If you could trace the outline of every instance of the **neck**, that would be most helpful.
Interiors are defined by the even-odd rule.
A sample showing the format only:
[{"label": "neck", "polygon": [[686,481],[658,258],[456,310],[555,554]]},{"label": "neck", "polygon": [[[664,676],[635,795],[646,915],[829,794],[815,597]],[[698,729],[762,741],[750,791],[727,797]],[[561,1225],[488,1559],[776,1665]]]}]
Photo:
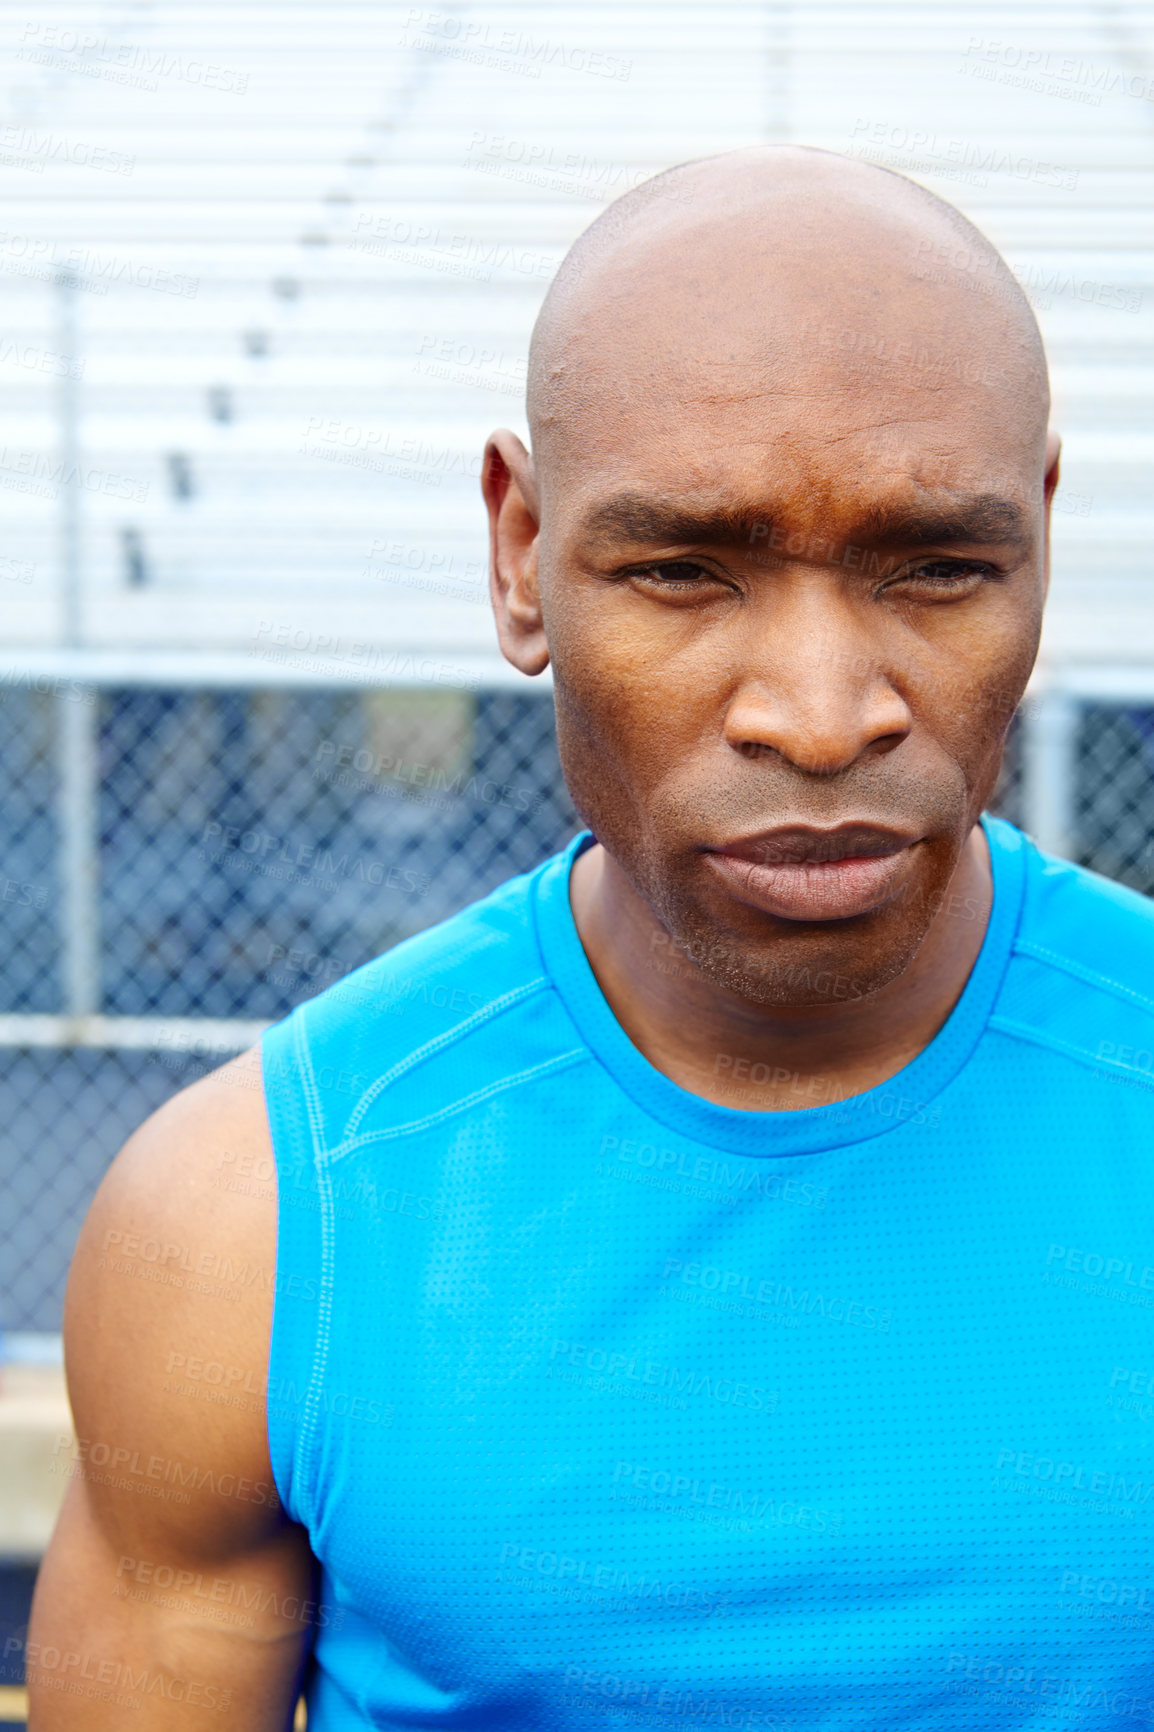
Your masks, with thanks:
[{"label": "neck", "polygon": [[798,1007],[753,1003],[712,980],[672,944],[655,952],[668,959],[660,969],[653,966],[654,939],[663,929],[611,856],[598,844],[576,860],[569,885],[573,914],[586,955],[609,1005],[632,1042],[655,1067],[680,1086],[715,1103],[747,1110],[796,1110],[846,1098],[882,1084],[910,1062],[941,1028],[958,1000],[981,947],[992,899],[992,875],[984,832],[975,825],[963,847],[947,893],[913,962],[900,976],[866,997]]}]

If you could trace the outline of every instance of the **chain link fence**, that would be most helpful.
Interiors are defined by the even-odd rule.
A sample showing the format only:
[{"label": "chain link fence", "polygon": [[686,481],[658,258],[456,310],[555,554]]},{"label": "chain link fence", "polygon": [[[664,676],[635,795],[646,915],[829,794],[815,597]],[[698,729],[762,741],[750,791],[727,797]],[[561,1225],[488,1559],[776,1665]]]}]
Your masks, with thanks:
[{"label": "chain link fence", "polygon": [[[442,919],[562,846],[578,823],[560,775],[549,694],[400,690],[102,690],[77,687],[66,694],[14,688],[0,692],[0,799],[5,832],[0,888],[5,943],[0,968],[0,1196],[0,1328],[57,1331],[67,1264],[91,1194],[120,1143],[163,1099],[215,1066],[266,1023],[404,938]],[[1075,858],[1146,893],[1154,893],[1154,710],[1080,702],[1071,758]],[[69,703],[84,704],[94,746],[92,895],[78,905],[65,880],[78,856],[66,844],[68,771],[59,749]],[[69,1017],[69,909],[88,907],[97,999],[88,1018]],[[1017,822],[1024,817],[1022,728],[1015,723],[995,807]]]},{"label": "chain link fence", "polygon": [[[90,1197],[121,1141],[158,1105],[246,1042],[220,1023],[270,1022],[380,952],[452,913],[562,846],[578,824],[559,771],[549,694],[411,690],[91,691],[78,687],[63,702],[92,703],[97,765],[97,1004],[100,1017],[134,1021],[87,1036],[125,1044],[76,1045],[66,1022],[47,1030],[32,1020],[66,1012],[67,854],[60,832],[59,695],[9,690],[0,706],[0,798],[6,843],[0,883],[6,941],[0,971],[0,1022],[6,1042],[0,1092],[0,1328],[56,1331],[68,1261]],[[199,1039],[177,1019],[204,1019]],[[19,1044],[24,1021],[38,1043]]]}]

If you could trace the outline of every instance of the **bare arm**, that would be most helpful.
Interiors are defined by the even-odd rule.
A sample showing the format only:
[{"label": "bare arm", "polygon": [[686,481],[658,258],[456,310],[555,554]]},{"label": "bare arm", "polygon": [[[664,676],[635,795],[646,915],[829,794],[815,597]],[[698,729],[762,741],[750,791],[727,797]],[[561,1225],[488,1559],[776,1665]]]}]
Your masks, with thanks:
[{"label": "bare arm", "polygon": [[[276,1188],[257,1056],[253,1052],[207,1077],[162,1107],[125,1146],[100,1187],[80,1238],[69,1283],[65,1320],[66,1363],[78,1443],[57,1453],[58,1468],[71,1477],[65,1503],[38,1581],[27,1645],[31,1732],[118,1732],[135,1725],[142,1731],[287,1732],[315,1617],[315,1565],[304,1533],[279,1507],[269,1459],[264,1401],[276,1250]],[[219,1183],[239,1166],[259,1176],[239,1191]]]}]

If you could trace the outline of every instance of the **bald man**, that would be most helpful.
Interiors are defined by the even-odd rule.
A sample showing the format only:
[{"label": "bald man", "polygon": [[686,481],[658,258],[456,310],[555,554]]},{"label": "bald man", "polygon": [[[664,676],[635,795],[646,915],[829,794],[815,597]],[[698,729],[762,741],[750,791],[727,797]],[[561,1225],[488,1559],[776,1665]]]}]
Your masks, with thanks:
[{"label": "bald man", "polygon": [[562,266],[533,336],[528,413],[534,451],[499,431],[485,457],[494,603],[503,653],[527,675],[553,666],[562,767],[586,828],[562,854],[302,1006],[249,1054],[170,1102],[131,1140],[104,1182],[81,1238],[67,1304],[68,1367],[79,1441],[58,1463],[71,1485],[40,1583],[27,1658],[35,1732],[127,1726],[285,1732],[303,1686],[310,1729],[724,1727],[889,1732],[894,1728],[1130,1727],[1154,1716],[1154,1096],[1140,1056],[1154,1048],[1154,914],[1140,897],[1048,857],[985,808],[1038,645],[1057,454],[1038,329],[1007,267],[961,216],[900,176],[821,152],[774,147],[683,166],[610,206]]}]

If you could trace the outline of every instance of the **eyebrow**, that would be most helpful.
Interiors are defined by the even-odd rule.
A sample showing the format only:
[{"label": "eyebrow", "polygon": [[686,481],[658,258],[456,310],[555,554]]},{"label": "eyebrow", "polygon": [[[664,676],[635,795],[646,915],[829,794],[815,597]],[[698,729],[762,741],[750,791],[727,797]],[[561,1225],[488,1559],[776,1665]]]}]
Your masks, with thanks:
[{"label": "eyebrow", "polygon": [[995,494],[951,494],[949,501],[940,506],[927,505],[887,512],[884,508],[872,513],[865,526],[866,533],[874,542],[918,546],[939,543],[975,542],[990,543],[1025,543],[1031,538],[1030,525],[1024,510],[1014,501]]},{"label": "eyebrow", "polygon": [[[637,493],[623,492],[600,503],[587,514],[580,526],[583,538],[599,541],[628,541],[653,545],[715,544],[767,546],[766,538],[773,523],[773,513],[751,514],[748,510],[728,507],[699,511]],[[876,509],[845,539],[873,545],[921,546],[967,542],[1024,544],[1032,538],[1026,514],[1015,501],[995,494],[951,494],[944,503]]]},{"label": "eyebrow", "polygon": [[749,544],[765,533],[766,517],[727,507],[698,511],[640,494],[625,492],[610,497],[588,513],[580,525],[582,536],[587,539],[679,544],[694,542]]}]

